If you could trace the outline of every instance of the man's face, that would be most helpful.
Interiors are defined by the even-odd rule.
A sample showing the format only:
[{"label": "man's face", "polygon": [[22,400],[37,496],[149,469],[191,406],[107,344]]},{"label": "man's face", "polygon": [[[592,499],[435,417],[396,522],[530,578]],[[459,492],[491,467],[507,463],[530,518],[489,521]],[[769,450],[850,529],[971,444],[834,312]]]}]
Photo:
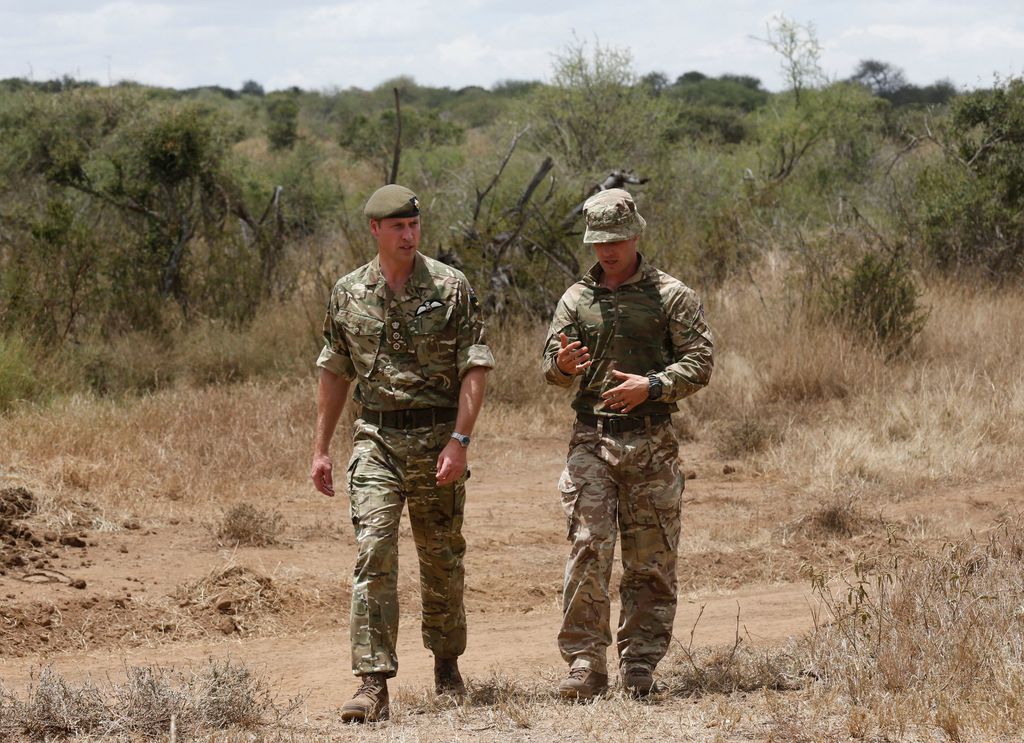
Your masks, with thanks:
[{"label": "man's face", "polygon": [[381,255],[393,260],[405,261],[413,259],[420,242],[420,220],[418,216],[407,218],[388,218],[370,221],[370,230],[377,242]]},{"label": "man's face", "polygon": [[593,248],[595,255],[607,277],[615,279],[628,279],[635,272],[637,259],[637,244],[640,237],[633,237],[628,239],[614,242],[600,243],[594,243]]}]

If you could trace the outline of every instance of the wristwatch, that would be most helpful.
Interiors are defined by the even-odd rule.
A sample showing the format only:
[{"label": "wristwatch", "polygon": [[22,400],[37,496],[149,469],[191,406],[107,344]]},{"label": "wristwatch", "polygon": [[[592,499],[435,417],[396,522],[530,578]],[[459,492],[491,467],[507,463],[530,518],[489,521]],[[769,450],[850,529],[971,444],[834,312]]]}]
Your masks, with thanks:
[{"label": "wristwatch", "polygon": [[646,376],[649,382],[648,400],[657,400],[663,395],[663,386],[661,381],[653,371]]},{"label": "wristwatch", "polygon": [[451,433],[451,438],[457,441],[464,448],[469,446],[471,440],[470,436],[455,432]]}]

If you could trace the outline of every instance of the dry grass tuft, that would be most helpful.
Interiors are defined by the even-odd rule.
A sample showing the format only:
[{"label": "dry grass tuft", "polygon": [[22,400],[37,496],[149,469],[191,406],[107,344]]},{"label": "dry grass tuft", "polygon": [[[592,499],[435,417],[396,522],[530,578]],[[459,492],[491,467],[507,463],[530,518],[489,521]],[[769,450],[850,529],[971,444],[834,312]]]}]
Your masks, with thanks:
[{"label": "dry grass tuft", "polygon": [[489,728],[511,731],[528,729],[534,727],[539,713],[557,703],[556,682],[549,679],[545,681],[515,679],[494,672],[484,679],[466,679],[467,693],[463,699],[458,700],[446,695],[438,696],[427,690],[410,691],[404,689],[397,694],[396,712],[392,712],[392,719],[400,723],[410,721],[419,716],[455,716],[465,722],[482,714],[487,718]]},{"label": "dry grass tuft", "polygon": [[769,420],[745,416],[743,418],[722,425],[717,438],[717,450],[722,457],[731,459],[743,457],[763,451],[770,445],[782,439],[782,434],[778,427]]},{"label": "dry grass tuft", "polygon": [[282,515],[276,511],[268,512],[247,503],[241,503],[234,506],[225,513],[217,529],[216,536],[221,543],[228,546],[248,545],[262,547],[277,544],[277,537],[283,529]]},{"label": "dry grass tuft", "polygon": [[12,519],[19,519],[33,512],[36,506],[33,494],[25,487],[17,486],[0,489],[0,517]]},{"label": "dry grass tuft", "polygon": [[873,520],[863,514],[854,496],[846,494],[834,496],[811,511],[783,525],[777,530],[783,542],[796,538],[819,540],[842,538],[848,538],[867,531]]},{"label": "dry grass tuft", "polygon": [[787,691],[802,687],[807,680],[801,677],[796,658],[784,651],[756,650],[741,641],[725,648],[701,648],[694,651],[684,649],[667,657],[659,669],[663,678],[659,682],[669,696],[688,697],[765,690]]},{"label": "dry grass tuft", "polygon": [[299,706],[299,700],[292,700],[281,707],[271,693],[267,682],[244,667],[225,661],[221,663],[211,661],[209,665],[193,673],[170,671],[157,667],[126,667],[126,681],[102,689],[89,680],[76,684],[69,683],[48,667],[43,669],[24,701],[4,692],[0,694],[0,731],[5,733],[5,740],[19,738],[42,741],[77,735],[100,736],[161,737],[168,734],[173,720],[179,736],[190,737],[205,731],[219,731],[232,728],[250,730],[281,724]]},{"label": "dry grass tuft", "polygon": [[245,634],[270,631],[273,627],[272,617],[281,612],[291,603],[271,578],[243,566],[230,564],[224,567],[213,571],[199,580],[179,586],[175,595],[178,605],[200,613],[219,614],[232,623],[233,630]]},{"label": "dry grass tuft", "polygon": [[734,644],[728,647],[693,649],[693,636],[704,612],[702,605],[690,633],[689,642],[685,645],[678,641],[658,668],[662,679],[659,683],[669,696],[689,697],[761,690],[793,690],[803,685],[797,659],[787,650],[754,649],[740,634],[741,620],[737,612]]},{"label": "dry grass tuft", "polygon": [[825,692],[838,693],[841,703],[868,711],[883,736],[902,737],[908,728],[922,726],[940,730],[950,739],[977,740],[1024,729],[1024,667],[1020,662],[1024,637],[1024,527],[1019,520],[1001,525],[986,538],[974,538],[947,546],[938,555],[899,556],[857,564],[851,577],[842,576],[831,581],[818,574],[814,582],[828,616],[802,643],[800,651]]},{"label": "dry grass tuft", "polygon": [[28,693],[28,698],[24,703],[14,698],[7,711],[11,716],[10,721],[2,726],[14,731],[19,731],[31,739],[40,740],[105,731],[105,724],[109,717],[109,711],[98,688],[89,681],[76,686],[67,682],[49,668],[44,668]]}]

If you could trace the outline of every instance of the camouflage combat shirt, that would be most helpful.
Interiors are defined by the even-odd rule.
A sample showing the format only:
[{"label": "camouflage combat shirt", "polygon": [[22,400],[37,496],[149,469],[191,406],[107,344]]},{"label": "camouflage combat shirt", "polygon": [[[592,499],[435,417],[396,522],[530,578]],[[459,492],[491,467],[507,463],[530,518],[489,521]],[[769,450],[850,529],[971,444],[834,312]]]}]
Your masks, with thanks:
[{"label": "camouflage combat shirt", "polygon": [[620,384],[611,374],[612,370],[641,375],[656,373],[662,384],[662,394],[657,400],[645,402],[630,412],[631,416],[670,413],[678,409],[675,402],[707,385],[713,368],[713,336],[704,316],[703,307],[693,290],[678,280],[646,263],[641,255],[637,273],[614,291],[600,286],[603,270],[598,262],[563,294],[556,308],[545,345],[543,368],[546,381],[564,387],[571,386],[575,377],[563,374],[556,364],[556,355],[560,347],[559,333],[565,333],[571,342],[579,339],[589,349],[593,364],[583,372],[580,387],[572,406],[579,412],[604,415],[623,415],[605,408],[601,393]]},{"label": "camouflage combat shirt", "polygon": [[490,368],[495,364],[485,338],[479,303],[464,275],[457,269],[417,253],[412,274],[398,294],[393,294],[380,270],[379,256],[339,280],[332,291],[323,329],[325,344],[316,364],[349,380],[358,380],[354,399],[367,409],[383,411],[413,408],[458,407],[459,383],[466,371],[476,366]]}]

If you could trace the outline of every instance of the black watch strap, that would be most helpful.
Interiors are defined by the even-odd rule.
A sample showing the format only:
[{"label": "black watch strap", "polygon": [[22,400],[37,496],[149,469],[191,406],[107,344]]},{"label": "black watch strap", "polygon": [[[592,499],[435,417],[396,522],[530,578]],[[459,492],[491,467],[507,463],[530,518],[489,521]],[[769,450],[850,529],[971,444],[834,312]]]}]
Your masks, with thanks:
[{"label": "black watch strap", "polygon": [[661,397],[663,390],[663,386],[661,381],[654,372],[647,374],[647,378],[649,382],[648,400],[656,400]]}]

